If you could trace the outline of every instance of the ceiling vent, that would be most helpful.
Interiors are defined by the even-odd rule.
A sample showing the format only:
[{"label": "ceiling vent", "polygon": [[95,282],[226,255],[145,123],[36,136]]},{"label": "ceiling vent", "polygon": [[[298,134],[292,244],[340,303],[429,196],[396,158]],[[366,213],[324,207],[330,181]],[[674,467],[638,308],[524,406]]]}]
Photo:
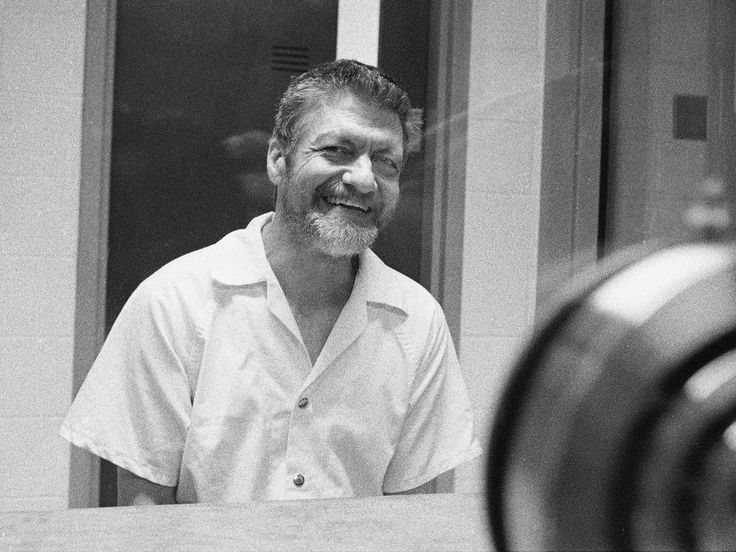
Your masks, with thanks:
[{"label": "ceiling vent", "polygon": [[271,49],[271,69],[275,71],[294,73],[303,73],[309,69],[309,48],[305,47],[273,45]]}]

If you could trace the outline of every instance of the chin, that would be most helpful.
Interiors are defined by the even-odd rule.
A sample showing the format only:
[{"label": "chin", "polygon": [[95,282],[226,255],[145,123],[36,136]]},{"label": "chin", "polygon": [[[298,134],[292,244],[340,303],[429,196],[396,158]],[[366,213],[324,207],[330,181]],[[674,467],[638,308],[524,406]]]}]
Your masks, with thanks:
[{"label": "chin", "polygon": [[360,226],[347,221],[323,216],[316,213],[310,213],[307,218],[307,223],[311,233],[315,240],[315,244],[318,250],[331,257],[351,257],[362,252],[374,243],[378,234],[378,228],[374,226]]}]

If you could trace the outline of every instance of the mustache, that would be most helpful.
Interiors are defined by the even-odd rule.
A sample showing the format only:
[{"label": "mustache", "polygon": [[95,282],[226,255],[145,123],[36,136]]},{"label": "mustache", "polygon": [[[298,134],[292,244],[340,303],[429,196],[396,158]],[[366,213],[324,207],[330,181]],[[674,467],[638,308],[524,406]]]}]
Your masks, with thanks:
[{"label": "mustache", "polygon": [[360,192],[348,184],[345,184],[340,176],[336,177],[328,181],[317,187],[314,191],[314,201],[317,202],[320,197],[328,197],[341,203],[354,203],[369,210],[374,218],[374,221],[378,229],[384,228],[393,217],[396,205],[384,202],[377,197],[376,192],[370,192],[366,194]]},{"label": "mustache", "polygon": [[349,185],[347,185],[338,177],[320,186],[317,190],[321,195],[329,195],[341,198],[348,199],[353,197],[363,199],[372,194],[364,194],[354,189]]}]

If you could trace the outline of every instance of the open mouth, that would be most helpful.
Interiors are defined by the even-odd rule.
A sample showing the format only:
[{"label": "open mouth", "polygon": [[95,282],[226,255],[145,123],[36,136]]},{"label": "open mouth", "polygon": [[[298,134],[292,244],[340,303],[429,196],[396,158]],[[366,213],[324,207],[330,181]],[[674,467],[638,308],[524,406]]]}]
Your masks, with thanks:
[{"label": "open mouth", "polygon": [[323,196],[322,200],[326,203],[333,206],[345,208],[359,211],[365,213],[370,212],[370,208],[364,206],[359,203],[348,198],[339,197],[331,196]]}]

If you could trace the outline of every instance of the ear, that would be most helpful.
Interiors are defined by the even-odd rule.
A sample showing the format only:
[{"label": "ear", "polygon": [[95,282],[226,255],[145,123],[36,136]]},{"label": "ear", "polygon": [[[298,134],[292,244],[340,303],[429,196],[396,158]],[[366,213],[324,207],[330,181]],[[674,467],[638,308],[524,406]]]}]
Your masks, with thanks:
[{"label": "ear", "polygon": [[284,182],[286,174],[286,158],[284,149],[278,140],[272,137],[269,141],[269,146],[267,156],[267,173],[270,181],[278,187],[280,185]]}]

